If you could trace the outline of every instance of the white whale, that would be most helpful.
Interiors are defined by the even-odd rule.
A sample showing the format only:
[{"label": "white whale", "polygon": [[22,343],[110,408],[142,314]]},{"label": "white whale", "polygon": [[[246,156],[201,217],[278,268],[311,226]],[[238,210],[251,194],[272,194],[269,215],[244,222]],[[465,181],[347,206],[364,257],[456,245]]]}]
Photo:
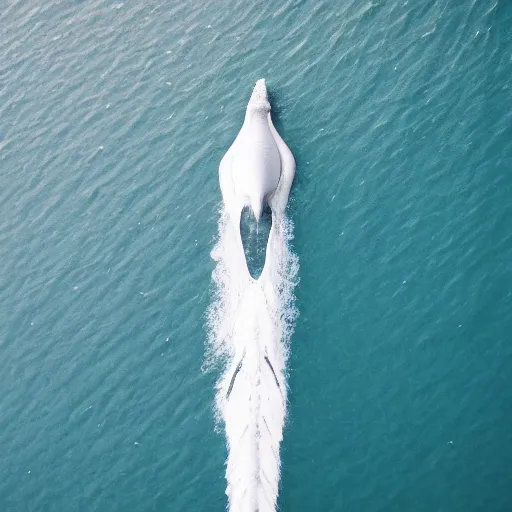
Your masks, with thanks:
[{"label": "white whale", "polygon": [[[219,177],[224,206],[219,223],[219,240],[211,256],[218,262],[213,274],[218,292],[217,301],[209,316],[213,342],[220,354],[229,356],[225,370],[217,385],[216,407],[224,420],[228,451],[226,474],[229,512],[276,512],[281,463],[279,452],[286,412],[287,394],[285,371],[290,328],[289,323],[294,314],[292,292],[298,264],[289,247],[291,223],[287,219],[285,211],[295,172],[295,161],[291,152],[273,125],[264,79],[257,82],[248,104],[243,126],[219,165]],[[272,212],[272,221],[265,252],[265,264],[257,280],[250,275],[245,257],[240,228],[241,215],[244,208],[250,208],[258,221],[267,203]]]},{"label": "white whale", "polygon": [[271,109],[264,78],[257,81],[247,107],[244,123],[235,140],[221,161],[219,168],[219,177],[221,190],[224,202],[235,223],[239,223],[240,215],[244,206],[249,206],[258,221],[266,201],[274,213],[281,211],[286,207],[290,190],[295,174],[295,160],[290,150],[273,125],[270,113]]}]

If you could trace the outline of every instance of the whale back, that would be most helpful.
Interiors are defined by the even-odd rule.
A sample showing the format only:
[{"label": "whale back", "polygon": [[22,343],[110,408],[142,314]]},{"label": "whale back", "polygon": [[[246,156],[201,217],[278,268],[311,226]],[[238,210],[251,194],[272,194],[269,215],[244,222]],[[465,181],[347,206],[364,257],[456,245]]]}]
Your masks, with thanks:
[{"label": "whale back", "polygon": [[238,145],[237,150],[233,157],[232,166],[233,178],[236,194],[246,198],[258,220],[260,216],[264,200],[278,187],[281,171],[281,165],[279,151],[268,121],[270,109],[264,80],[259,80],[254,89],[247,107],[245,120],[238,137]]}]

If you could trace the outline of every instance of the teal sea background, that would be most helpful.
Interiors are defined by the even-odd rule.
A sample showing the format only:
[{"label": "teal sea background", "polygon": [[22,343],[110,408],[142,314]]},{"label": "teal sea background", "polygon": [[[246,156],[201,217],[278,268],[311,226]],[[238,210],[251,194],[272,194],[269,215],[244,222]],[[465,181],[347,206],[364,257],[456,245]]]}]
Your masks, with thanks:
[{"label": "teal sea background", "polygon": [[297,159],[297,174],[289,205],[300,266],[297,305],[300,313],[291,342],[289,366],[289,412],[282,446],[281,511],[325,511],[506,512],[512,510],[512,4],[509,0],[235,1],[206,1],[8,0],[0,8],[0,508],[1,512],[225,511],[225,438],[215,430],[213,406],[216,371],[204,372],[205,314],[211,300],[212,247],[215,243],[219,208],[218,164],[241,126],[254,81],[265,76],[271,96],[275,123]]}]

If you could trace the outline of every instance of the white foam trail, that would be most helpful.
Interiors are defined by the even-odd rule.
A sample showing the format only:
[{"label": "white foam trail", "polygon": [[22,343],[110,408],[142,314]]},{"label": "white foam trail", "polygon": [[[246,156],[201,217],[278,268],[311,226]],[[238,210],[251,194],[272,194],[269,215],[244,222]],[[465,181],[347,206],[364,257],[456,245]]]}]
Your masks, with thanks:
[{"label": "white foam trail", "polygon": [[211,256],[217,263],[213,273],[214,297],[208,312],[208,358],[225,362],[224,371],[217,384],[216,407],[218,418],[224,422],[228,449],[226,477],[230,512],[272,512],[276,510],[280,472],[279,450],[286,415],[287,389],[284,373],[288,356],[288,345],[297,313],[294,304],[294,290],[298,269],[298,259],[288,246],[292,236],[292,224],[283,211],[276,208],[273,214],[266,255],[265,270],[256,282],[248,273],[237,227],[229,218],[227,211],[223,209],[219,223],[219,237]]}]

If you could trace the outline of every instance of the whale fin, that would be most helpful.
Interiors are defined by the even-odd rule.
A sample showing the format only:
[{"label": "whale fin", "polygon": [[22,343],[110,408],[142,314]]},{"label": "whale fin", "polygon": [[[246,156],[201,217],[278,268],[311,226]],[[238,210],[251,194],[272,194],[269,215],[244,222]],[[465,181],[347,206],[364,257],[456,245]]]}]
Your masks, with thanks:
[{"label": "whale fin", "polygon": [[275,191],[272,195],[269,201],[270,207],[279,211],[284,211],[288,202],[288,198],[294,178],[296,169],[296,164],[292,153],[274,126],[271,117],[270,112],[268,115],[268,121],[269,127],[277,146],[281,162],[281,173],[278,185]]}]

